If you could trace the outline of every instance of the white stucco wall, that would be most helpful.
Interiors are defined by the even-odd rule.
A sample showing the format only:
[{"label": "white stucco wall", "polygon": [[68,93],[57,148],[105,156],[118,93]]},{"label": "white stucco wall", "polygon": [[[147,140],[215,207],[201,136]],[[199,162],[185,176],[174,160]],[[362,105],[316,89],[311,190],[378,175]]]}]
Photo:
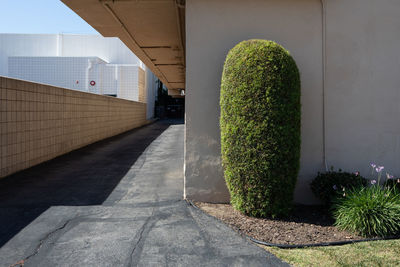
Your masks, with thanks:
[{"label": "white stucco wall", "polygon": [[317,173],[322,167],[322,24],[321,5],[319,0],[251,0],[247,1],[237,0],[187,0],[186,5],[186,42],[187,51],[186,58],[187,62],[186,83],[186,144],[185,167],[185,193],[187,198],[203,201],[220,202],[228,202],[229,198],[222,172],[220,156],[219,101],[221,75],[225,58],[229,50],[241,41],[254,38],[274,40],[289,50],[295,59],[300,69],[302,81],[302,143],[300,181],[296,191],[297,196],[309,193],[305,181]]},{"label": "white stucco wall", "polygon": [[[302,88],[302,125],[301,168],[295,194],[295,201],[308,204],[317,202],[309,189],[309,184],[318,172],[325,170],[323,138],[323,130],[325,121],[326,165],[350,171],[360,170],[366,176],[370,175],[369,162],[376,162],[385,166],[388,171],[396,176],[400,176],[400,125],[399,121],[400,109],[400,54],[398,50],[400,46],[400,0],[325,0],[325,17],[321,0],[188,0],[186,19],[187,53],[186,136],[185,195],[190,199],[215,202],[226,202],[229,198],[220,163],[219,95],[221,74],[225,57],[230,48],[243,40],[255,38],[274,40],[289,50],[295,59],[301,72]],[[326,47],[326,57],[323,56],[323,25],[325,25]],[[323,61],[325,65],[326,80],[323,84]],[[325,119],[323,115],[323,103],[325,103]]]},{"label": "white stucco wall", "polygon": [[363,175],[370,175],[369,163],[374,162],[383,165],[388,172],[400,177],[400,82],[400,1],[394,0],[330,0],[326,2],[327,57],[326,64],[327,68],[326,91],[327,160],[328,164],[350,171],[360,170]]}]

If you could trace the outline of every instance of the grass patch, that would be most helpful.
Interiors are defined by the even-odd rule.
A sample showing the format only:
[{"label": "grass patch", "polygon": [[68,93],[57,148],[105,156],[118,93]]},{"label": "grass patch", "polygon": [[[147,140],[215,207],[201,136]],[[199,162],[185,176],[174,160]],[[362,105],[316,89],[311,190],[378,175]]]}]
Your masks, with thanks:
[{"label": "grass patch", "polygon": [[339,246],[325,247],[296,249],[284,249],[262,246],[265,249],[285,261],[294,266],[302,267],[303,266],[327,266],[331,267],[336,266],[372,266],[376,267],[381,266],[400,266],[400,240],[387,240],[383,241],[365,242],[354,244]]}]

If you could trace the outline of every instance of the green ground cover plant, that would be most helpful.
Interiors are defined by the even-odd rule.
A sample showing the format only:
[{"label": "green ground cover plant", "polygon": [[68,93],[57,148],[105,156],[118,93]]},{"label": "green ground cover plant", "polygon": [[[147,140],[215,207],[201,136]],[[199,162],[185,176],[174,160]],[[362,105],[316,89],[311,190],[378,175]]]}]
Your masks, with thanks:
[{"label": "green ground cover plant", "polygon": [[385,237],[400,234],[400,194],[392,188],[383,188],[379,185],[376,184],[369,187],[356,188],[349,191],[344,198],[340,198],[334,206],[334,211],[335,225],[340,229],[356,233],[366,237],[372,237],[376,236]]},{"label": "green ground cover plant", "polygon": [[392,180],[393,176],[386,172],[386,182],[382,184],[381,179],[384,167],[371,163],[372,175],[377,175],[377,180],[371,179],[369,185],[357,186],[347,188],[343,186],[341,191],[335,184],[333,189],[337,191],[337,196],[332,207],[335,224],[339,229],[349,231],[367,237],[384,237],[400,235],[400,196],[399,192],[396,188],[396,184],[392,185],[388,181]]},{"label": "green ground cover plant", "polygon": [[298,267],[307,267],[311,266],[326,267],[336,267],[357,266],[361,267],[384,266],[400,266],[400,255],[399,251],[400,245],[400,240],[385,240],[383,241],[379,241],[365,242],[340,246],[320,247],[297,249],[282,249],[262,246],[263,248],[292,265]]},{"label": "green ground cover plant", "polygon": [[231,197],[231,202],[234,208],[250,216],[263,217],[277,217],[286,216],[290,210],[299,168],[300,148],[300,78],[298,69],[294,60],[286,49],[274,42],[263,40],[248,40],[238,44],[227,55],[222,76],[220,104],[221,110],[220,124],[221,130],[221,149],[224,174]]}]

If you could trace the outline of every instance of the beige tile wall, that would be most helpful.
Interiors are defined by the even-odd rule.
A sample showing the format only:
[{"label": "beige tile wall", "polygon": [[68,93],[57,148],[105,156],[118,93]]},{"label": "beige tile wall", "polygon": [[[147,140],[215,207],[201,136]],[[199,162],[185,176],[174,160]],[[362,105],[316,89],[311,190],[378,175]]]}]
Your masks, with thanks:
[{"label": "beige tile wall", "polygon": [[139,66],[138,71],[138,92],[139,90],[138,95],[138,101],[141,102],[147,103],[147,94],[146,87],[145,82],[146,84],[145,71],[141,68]]},{"label": "beige tile wall", "polygon": [[0,177],[4,177],[15,172],[32,166],[105,138],[110,137],[145,124],[146,120],[146,104],[142,103],[71,90],[8,78],[0,77]]}]

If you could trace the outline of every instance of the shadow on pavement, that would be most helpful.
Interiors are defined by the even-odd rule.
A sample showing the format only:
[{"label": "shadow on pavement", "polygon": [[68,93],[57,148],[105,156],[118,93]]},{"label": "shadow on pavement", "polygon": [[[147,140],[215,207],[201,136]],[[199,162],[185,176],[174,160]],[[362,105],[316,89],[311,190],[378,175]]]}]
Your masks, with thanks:
[{"label": "shadow on pavement", "polygon": [[182,124],[183,120],[165,120],[115,136],[74,151],[47,162],[17,173],[0,180],[0,248],[51,206],[77,206],[100,205],[104,202],[138,158],[148,146],[172,124]]}]

